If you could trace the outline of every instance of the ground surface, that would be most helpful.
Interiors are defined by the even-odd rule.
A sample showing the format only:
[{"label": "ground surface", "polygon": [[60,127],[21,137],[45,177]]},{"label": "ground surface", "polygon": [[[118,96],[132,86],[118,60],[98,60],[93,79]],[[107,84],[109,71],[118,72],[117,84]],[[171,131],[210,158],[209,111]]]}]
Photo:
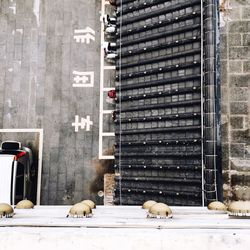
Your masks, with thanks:
[{"label": "ground surface", "polygon": [[232,249],[249,249],[250,240],[248,236],[250,232],[250,220],[238,219],[229,219],[227,214],[217,214],[209,211],[205,208],[183,207],[173,207],[173,219],[152,219],[146,218],[146,212],[139,207],[115,206],[99,206],[93,212],[94,214],[92,218],[65,218],[68,212],[70,207],[66,206],[43,206],[36,207],[32,210],[15,210],[15,214],[13,218],[8,219],[3,217],[0,221],[0,249],[19,249],[24,249],[27,243],[35,249],[59,249],[63,250],[83,247],[87,249],[173,249]]},{"label": "ground surface", "polygon": [[[84,198],[98,199],[97,193],[92,192],[90,188],[94,181],[96,173],[91,161],[98,157],[99,123],[100,73],[101,24],[100,20],[101,0],[10,0],[1,0],[0,5],[0,21],[1,27],[0,38],[0,128],[40,128],[44,130],[43,170],[42,177],[41,204],[72,204]],[[4,134],[0,133],[0,140],[19,140],[25,145],[31,147],[34,152],[38,151],[38,138],[36,133],[12,133]],[[76,122],[76,116],[90,120],[94,124],[90,124],[89,131],[84,127],[71,125]],[[86,75],[81,82],[81,74],[91,72],[93,77],[93,84],[90,84],[90,75]],[[84,85],[85,81],[85,87],[73,85],[75,84]],[[80,36],[88,34],[89,38]],[[87,34],[81,31],[87,29]],[[78,132],[74,131],[78,128]]]}]

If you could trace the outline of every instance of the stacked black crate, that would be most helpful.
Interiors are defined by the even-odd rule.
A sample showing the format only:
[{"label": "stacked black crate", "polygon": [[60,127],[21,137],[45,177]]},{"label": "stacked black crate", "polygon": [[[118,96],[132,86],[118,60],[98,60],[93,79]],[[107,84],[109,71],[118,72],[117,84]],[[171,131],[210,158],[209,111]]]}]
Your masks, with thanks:
[{"label": "stacked black crate", "polygon": [[188,1],[178,0],[124,0],[117,3],[118,19],[117,25],[118,29],[117,41],[119,57],[117,61],[117,100],[115,121],[116,125],[116,152],[115,157],[117,174],[115,200],[116,204],[139,205],[149,199],[165,202],[171,205],[202,205],[202,174],[201,93],[201,0]]}]

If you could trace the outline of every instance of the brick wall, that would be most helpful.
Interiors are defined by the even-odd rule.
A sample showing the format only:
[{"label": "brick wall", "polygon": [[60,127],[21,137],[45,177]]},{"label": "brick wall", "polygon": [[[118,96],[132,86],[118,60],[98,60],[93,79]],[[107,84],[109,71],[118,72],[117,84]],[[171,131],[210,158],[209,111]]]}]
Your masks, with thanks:
[{"label": "brick wall", "polygon": [[222,101],[222,158],[224,182],[223,188],[225,200],[238,199],[250,199],[250,111],[250,23],[250,0],[227,0],[221,8],[221,69]]}]

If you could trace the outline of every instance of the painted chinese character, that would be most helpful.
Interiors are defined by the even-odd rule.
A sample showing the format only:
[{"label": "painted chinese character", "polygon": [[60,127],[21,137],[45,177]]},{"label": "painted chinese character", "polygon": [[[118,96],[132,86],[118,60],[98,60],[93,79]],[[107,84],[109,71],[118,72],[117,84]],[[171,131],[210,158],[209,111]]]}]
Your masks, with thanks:
[{"label": "painted chinese character", "polygon": [[94,72],[87,72],[73,71],[74,78],[73,76],[73,78],[74,82],[72,86],[75,87],[93,87],[94,85]]},{"label": "painted chinese character", "polygon": [[85,129],[86,127],[86,131],[90,131],[90,126],[94,124],[93,123],[90,119],[90,116],[88,115],[87,114],[86,118],[81,118],[79,121],[79,116],[77,115],[75,115],[75,122],[73,123],[72,124],[73,127],[75,127],[75,132],[78,132],[80,127],[80,129]]},{"label": "painted chinese character", "polygon": [[84,28],[86,29],[78,29],[74,31],[74,39],[75,39],[77,43],[85,43],[90,44],[91,40],[95,41],[95,31],[89,27]]}]

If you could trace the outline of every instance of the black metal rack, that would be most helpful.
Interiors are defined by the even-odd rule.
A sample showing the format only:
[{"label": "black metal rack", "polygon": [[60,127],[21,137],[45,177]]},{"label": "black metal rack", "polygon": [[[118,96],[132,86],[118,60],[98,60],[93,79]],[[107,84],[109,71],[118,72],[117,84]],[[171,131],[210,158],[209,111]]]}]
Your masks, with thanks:
[{"label": "black metal rack", "polygon": [[[216,46],[215,42],[206,32],[206,37],[214,44],[208,44],[203,38],[205,32],[215,29],[217,24],[214,20],[212,24],[206,21],[211,12],[207,6],[217,1],[183,0],[117,0],[117,50],[119,55],[116,65],[116,90],[117,94],[116,105],[115,132],[116,136],[115,167],[116,173],[115,204],[138,205],[149,199],[165,202],[171,205],[201,205],[205,202],[218,198],[219,160],[217,152],[218,144],[210,145],[209,138],[217,133],[219,117],[212,117],[214,126],[211,130],[211,106],[219,108],[215,96],[211,96],[211,89],[207,89],[207,85],[218,91],[218,88],[214,73],[218,71],[216,64],[217,59],[213,58],[214,68],[210,69],[210,64],[203,60],[214,56],[205,46]],[[213,74],[214,83],[209,83]],[[212,161],[209,154],[214,154]],[[215,158],[218,165],[213,165]],[[215,179],[215,172],[217,176],[217,183]]]}]

